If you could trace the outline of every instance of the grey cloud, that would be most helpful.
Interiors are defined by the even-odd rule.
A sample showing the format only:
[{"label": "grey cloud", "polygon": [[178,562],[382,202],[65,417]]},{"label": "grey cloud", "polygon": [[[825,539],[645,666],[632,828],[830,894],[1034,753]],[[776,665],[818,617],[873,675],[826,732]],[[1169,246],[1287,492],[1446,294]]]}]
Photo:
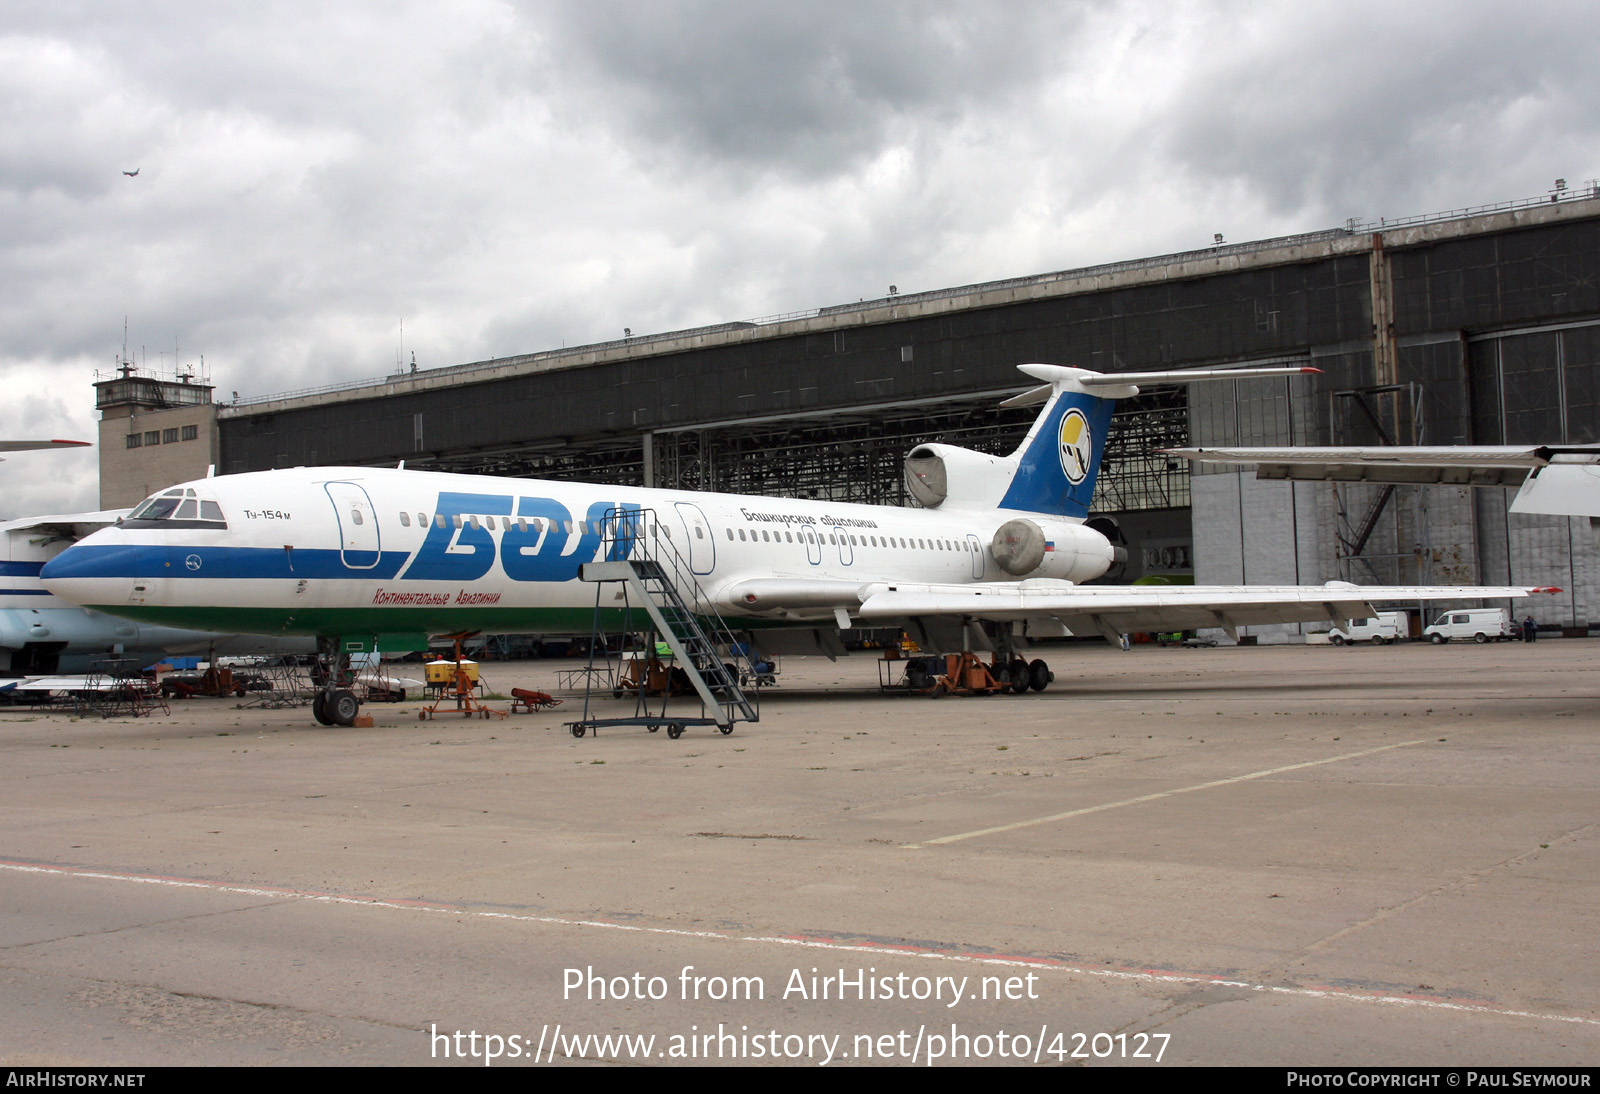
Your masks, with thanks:
[{"label": "grey cloud", "polygon": [[[1387,14],[1337,13],[1275,28],[1269,37],[1232,51],[1214,50],[1217,61],[1192,64],[1172,97],[1173,111],[1155,135],[1160,154],[1192,180],[1238,180],[1278,214],[1318,209],[1337,219],[1430,211],[1430,202],[1483,203],[1507,192],[1484,193],[1482,179],[1497,176],[1518,196],[1537,179],[1591,166],[1596,124],[1591,105],[1600,89],[1600,77],[1592,64],[1592,36],[1579,30],[1592,18],[1586,10],[1565,3],[1518,10],[1515,17],[1489,4],[1452,6],[1447,12],[1401,8]],[[1550,153],[1570,142],[1577,162],[1550,160]],[[1201,55],[1212,54],[1215,40],[1202,43]]]},{"label": "grey cloud", "polygon": [[563,46],[552,54],[557,65],[573,74],[592,102],[571,104],[603,115],[635,143],[674,149],[698,161],[716,160],[808,175],[824,175],[844,169],[919,123],[949,123],[966,111],[1005,103],[1062,61],[1085,6],[1050,3],[822,3],[788,4],[703,1],[695,3],[553,3],[539,8],[542,27]]}]

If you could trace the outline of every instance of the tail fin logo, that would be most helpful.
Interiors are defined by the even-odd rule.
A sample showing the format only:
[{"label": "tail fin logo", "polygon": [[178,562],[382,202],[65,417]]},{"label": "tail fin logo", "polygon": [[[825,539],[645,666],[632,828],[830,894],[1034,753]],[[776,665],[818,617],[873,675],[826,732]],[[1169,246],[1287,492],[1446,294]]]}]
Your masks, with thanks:
[{"label": "tail fin logo", "polygon": [[1074,407],[1067,410],[1061,421],[1059,429],[1059,450],[1061,467],[1068,481],[1075,486],[1081,485],[1088,476],[1093,452],[1093,431],[1087,418],[1081,410]]}]

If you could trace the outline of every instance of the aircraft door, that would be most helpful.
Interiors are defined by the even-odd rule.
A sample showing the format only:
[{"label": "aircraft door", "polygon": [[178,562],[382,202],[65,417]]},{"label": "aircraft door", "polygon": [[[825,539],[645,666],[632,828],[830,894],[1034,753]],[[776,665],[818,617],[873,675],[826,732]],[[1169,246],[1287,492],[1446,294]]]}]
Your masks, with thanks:
[{"label": "aircraft door", "polygon": [[971,575],[974,580],[981,580],[984,575],[984,561],[982,544],[976,535],[969,532],[966,536],[966,545],[971,564]]},{"label": "aircraft door", "polygon": [[341,560],[348,569],[370,569],[377,565],[381,556],[380,535],[374,506],[363,487],[351,482],[329,482],[324,486],[333,506],[339,531]]},{"label": "aircraft door", "polygon": [[846,566],[853,565],[853,547],[850,540],[850,535],[842,529],[835,529],[834,533],[837,537],[837,546],[839,554],[840,563]]},{"label": "aircraft door", "polygon": [[814,526],[807,524],[800,526],[799,531],[805,543],[809,565],[820,566],[822,556],[821,544]]},{"label": "aircraft door", "polygon": [[710,524],[700,507],[690,502],[676,502],[675,507],[685,530],[687,547],[686,551],[692,573],[703,576],[712,573],[715,565],[715,541],[712,535]]}]

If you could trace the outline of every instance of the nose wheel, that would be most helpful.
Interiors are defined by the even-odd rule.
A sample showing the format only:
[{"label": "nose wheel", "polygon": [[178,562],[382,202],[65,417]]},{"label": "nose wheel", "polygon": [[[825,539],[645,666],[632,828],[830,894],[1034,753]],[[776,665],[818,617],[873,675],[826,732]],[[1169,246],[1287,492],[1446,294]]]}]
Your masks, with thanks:
[{"label": "nose wheel", "polygon": [[313,716],[319,724],[331,726],[352,726],[360,710],[359,700],[352,692],[342,689],[318,691],[313,700],[312,707]]},{"label": "nose wheel", "polygon": [[319,687],[312,700],[312,713],[317,723],[327,726],[352,726],[360,710],[360,701],[348,687],[352,680],[348,654],[338,651],[336,642],[330,638],[319,639],[318,663],[312,670],[313,680]]}]

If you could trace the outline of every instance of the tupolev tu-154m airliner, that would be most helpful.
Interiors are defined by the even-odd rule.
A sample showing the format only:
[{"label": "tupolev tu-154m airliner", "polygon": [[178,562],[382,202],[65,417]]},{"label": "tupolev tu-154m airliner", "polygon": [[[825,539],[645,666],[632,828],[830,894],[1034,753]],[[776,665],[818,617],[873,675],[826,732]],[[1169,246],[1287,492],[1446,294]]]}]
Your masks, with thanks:
[{"label": "tupolev tu-154m airliner", "polygon": [[[930,650],[993,650],[1013,665],[1032,636],[1222,627],[1371,616],[1375,602],[1521,597],[1538,590],[1522,587],[1238,586],[1087,586],[1113,565],[1115,550],[1106,537],[1086,523],[1114,401],[1137,394],[1141,386],[1318,371],[1301,368],[1263,368],[1104,375],[1073,367],[1033,364],[1018,367],[1043,385],[1006,401],[1009,406],[1045,404],[1025,440],[1009,457],[940,444],[921,444],[907,457],[907,480],[922,509],[355,467],[296,468],[209,478],[175,486],[148,498],[120,524],[91,535],[47,564],[40,576],[52,593],[100,611],[177,627],[316,636],[326,652],[448,633],[588,633],[598,604],[594,585],[579,580],[582,564],[638,558],[645,535],[618,534],[623,523],[669,539],[708,601],[762,647],[838,652],[838,630],[853,626],[905,626]],[[348,725],[359,707],[350,692],[329,690],[317,705],[319,720]],[[1050,681],[1048,666],[1036,660],[1029,680],[1037,690]]]}]

